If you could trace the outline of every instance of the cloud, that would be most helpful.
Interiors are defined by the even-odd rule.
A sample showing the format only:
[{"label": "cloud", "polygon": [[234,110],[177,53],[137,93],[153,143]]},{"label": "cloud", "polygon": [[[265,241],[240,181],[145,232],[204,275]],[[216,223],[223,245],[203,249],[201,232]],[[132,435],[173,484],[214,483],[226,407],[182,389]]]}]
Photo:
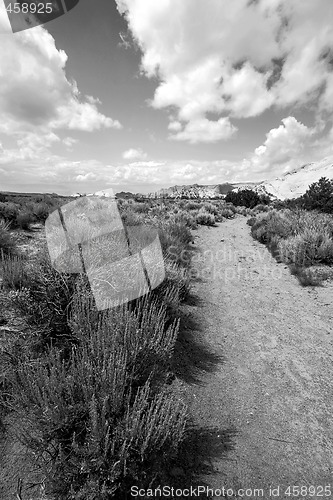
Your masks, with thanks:
[{"label": "cloud", "polygon": [[323,128],[323,123],[310,128],[291,116],[282,119],[282,123],[268,132],[263,143],[242,159],[238,161],[216,160],[208,161],[191,159],[179,161],[164,159],[130,161],[120,164],[106,164],[96,160],[72,161],[49,153],[48,148],[43,149],[42,142],[46,144],[60,142],[56,135],[51,135],[39,141],[33,136],[21,142],[21,150],[6,149],[0,143],[0,167],[3,189],[14,189],[19,179],[24,179],[25,186],[31,186],[35,192],[41,186],[48,186],[52,183],[56,192],[92,192],[110,187],[145,192],[153,192],[160,188],[180,184],[217,184],[226,182],[259,181],[280,176],[285,172],[309,162],[320,160],[326,155],[333,155],[332,141],[333,135],[333,126]]},{"label": "cloud", "polygon": [[279,127],[271,129],[266,135],[266,139],[264,143],[256,148],[252,155],[244,160],[251,172],[255,174],[260,172],[269,177],[274,175],[278,176],[292,168],[295,168],[311,161],[322,159],[322,149],[323,143],[327,138],[321,137],[319,148],[318,138],[321,134],[322,130],[320,125],[310,128],[295,119],[295,117],[290,116],[282,120],[282,124]]},{"label": "cloud", "polygon": [[[171,139],[179,141],[188,141],[193,144],[201,142],[205,142],[210,143],[228,139],[236,132],[237,128],[231,124],[228,118],[221,118],[216,121],[209,120],[206,118],[199,118],[191,121],[186,124],[183,130],[179,130],[176,134],[170,136]],[[171,129],[169,124],[169,130],[175,130],[175,125],[178,122],[172,122]]]},{"label": "cloud", "polygon": [[72,146],[78,143],[79,142],[78,140],[71,137],[67,137],[62,140],[62,141],[65,146],[69,149],[72,149]]},{"label": "cloud", "polygon": [[139,159],[143,159],[147,158],[147,154],[140,149],[141,148],[138,149],[130,148],[123,153],[123,158],[129,160]]},{"label": "cloud", "polygon": [[[207,140],[207,133],[193,134],[192,130],[200,128],[201,123],[208,132],[212,121],[212,130],[216,131],[218,126],[209,117],[209,113],[216,113],[218,118],[238,119],[259,116],[269,108],[284,109],[293,105],[311,107],[319,114],[333,112],[333,5],[331,0],[318,0],[314,2],[299,0],[259,0],[255,1],[235,0],[231,2],[195,0],[165,0],[158,2],[154,0],[117,0],[119,10],[126,18],[133,37],[142,52],[141,69],[148,78],[158,78],[158,85],[150,103],[153,108],[167,110],[170,114],[169,130],[176,140],[185,140],[193,143]],[[211,143],[225,138],[220,127],[220,133],[213,133]],[[166,24],[165,19],[173,20]]]},{"label": "cloud", "polygon": [[79,182],[84,182],[92,180],[96,180],[97,176],[97,175],[92,172],[89,172],[85,174],[80,174],[75,177],[75,180]]},{"label": "cloud", "polygon": [[40,131],[42,133],[63,129],[90,131],[106,128],[122,128],[118,121],[104,115],[98,110],[99,100],[91,96],[82,96],[79,91],[76,82],[69,81],[66,75],[67,56],[65,52],[56,48],[54,38],[42,26],[11,35],[1,36],[0,53],[0,111],[1,115],[0,132],[8,134],[22,134]]}]

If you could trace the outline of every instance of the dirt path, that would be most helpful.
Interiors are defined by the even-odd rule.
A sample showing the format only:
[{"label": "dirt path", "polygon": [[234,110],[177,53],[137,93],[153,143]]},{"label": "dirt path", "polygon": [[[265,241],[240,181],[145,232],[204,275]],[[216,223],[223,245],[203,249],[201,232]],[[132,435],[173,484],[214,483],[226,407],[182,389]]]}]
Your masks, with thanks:
[{"label": "dirt path", "polygon": [[333,493],[333,389],[333,287],[329,284],[322,288],[303,288],[285,266],[276,262],[264,246],[252,239],[245,217],[239,216],[214,228],[200,228],[196,242],[200,251],[195,257],[194,265],[198,278],[194,291],[202,300],[202,305],[192,306],[192,313],[205,319],[204,340],[225,360],[215,366],[215,372],[203,374],[201,383],[188,386],[186,394],[197,424],[216,429],[216,439],[224,439],[228,435],[232,441],[223,449],[230,450],[214,458],[215,472],[202,478],[213,488],[231,487],[236,495],[238,488],[263,489],[263,493],[248,493],[247,498],[274,498],[269,492],[269,487],[280,488],[276,498],[297,498],[284,493],[288,486],[316,486],[315,495],[307,493],[306,498],[325,498],[325,486],[330,485]]}]

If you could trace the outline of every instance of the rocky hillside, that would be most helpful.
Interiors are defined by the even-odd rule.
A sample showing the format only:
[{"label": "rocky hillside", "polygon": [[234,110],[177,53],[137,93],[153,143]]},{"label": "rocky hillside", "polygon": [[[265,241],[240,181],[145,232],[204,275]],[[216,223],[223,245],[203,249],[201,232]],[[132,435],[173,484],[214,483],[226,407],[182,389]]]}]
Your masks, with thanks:
[{"label": "rocky hillside", "polygon": [[[150,198],[175,198],[173,199],[187,198],[191,199],[202,198],[209,199],[224,198],[229,191],[237,191],[243,189],[250,189],[255,191],[260,195],[268,195],[273,199],[278,199],[295,198],[302,195],[312,183],[317,182],[322,176],[333,180],[333,156],[317,162],[306,164],[279,177],[258,182],[236,182],[211,185],[178,185],[157,191],[146,195]],[[114,195],[112,189],[106,189],[89,195],[106,197],[127,198],[145,196],[138,194],[135,195],[129,192],[122,192]],[[74,196],[81,196],[77,192]]]},{"label": "rocky hillside", "polygon": [[162,189],[154,193],[150,193],[148,196],[151,198],[163,198],[163,197],[176,199],[183,198],[188,198],[192,199],[199,198],[206,198],[210,199],[217,198],[222,198],[230,191],[236,186],[225,182],[224,184],[212,185],[200,185],[196,184],[192,185],[186,185],[174,186],[166,189]]},{"label": "rocky hillside", "polygon": [[258,185],[256,189],[264,189],[278,199],[295,198],[300,196],[305,193],[309,185],[318,181],[321,177],[325,177],[329,179],[333,179],[333,157],[329,157],[317,162],[306,164],[298,168],[270,181],[268,180]]}]

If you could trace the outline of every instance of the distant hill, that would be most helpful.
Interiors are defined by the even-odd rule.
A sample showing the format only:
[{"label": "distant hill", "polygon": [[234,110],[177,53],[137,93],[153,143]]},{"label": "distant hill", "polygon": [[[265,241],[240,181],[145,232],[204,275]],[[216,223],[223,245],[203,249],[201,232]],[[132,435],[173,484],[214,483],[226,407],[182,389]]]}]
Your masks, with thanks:
[{"label": "distant hill", "polygon": [[275,197],[282,200],[289,198],[296,198],[304,194],[310,185],[318,181],[321,177],[325,177],[333,181],[333,157],[329,157],[320,161],[307,164],[286,173],[282,176],[274,179],[265,181],[258,186],[270,193]]},{"label": "distant hill", "polygon": [[196,184],[190,185],[177,185],[166,189],[162,189],[154,193],[151,193],[147,196],[150,198],[164,198],[162,197],[178,199],[185,198],[193,199],[198,198],[206,198],[210,199],[217,198],[223,198],[229,191],[233,190],[235,186],[229,183],[223,183],[225,184],[209,185],[200,185]]},{"label": "distant hill", "polygon": [[[286,173],[279,177],[262,181],[252,182],[226,182],[221,184],[209,185],[201,185],[197,184],[189,185],[178,185],[147,194],[149,195],[135,194],[128,192],[120,192],[115,195],[116,198],[163,198],[180,199],[184,198],[193,199],[213,199],[224,198],[229,191],[238,191],[244,189],[252,189],[260,195],[268,195],[272,199],[278,199],[295,198],[303,195],[311,184],[318,181],[322,177],[326,177],[333,180],[333,156],[317,162],[306,164]],[[94,193],[97,196],[109,196],[107,190]],[[80,196],[78,193],[73,196]]]}]

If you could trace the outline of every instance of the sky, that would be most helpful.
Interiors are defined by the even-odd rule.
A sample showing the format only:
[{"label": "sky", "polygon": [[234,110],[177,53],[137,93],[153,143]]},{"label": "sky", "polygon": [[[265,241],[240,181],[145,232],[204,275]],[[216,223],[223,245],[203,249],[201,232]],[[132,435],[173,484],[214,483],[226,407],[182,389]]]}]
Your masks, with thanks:
[{"label": "sky", "polygon": [[[89,193],[104,189],[147,193],[178,184],[209,184],[269,180],[305,164],[333,155],[333,0],[80,0],[77,6],[65,15],[43,25],[12,34],[0,34],[0,190],[24,192]],[[0,6],[0,33],[7,13]]]}]

